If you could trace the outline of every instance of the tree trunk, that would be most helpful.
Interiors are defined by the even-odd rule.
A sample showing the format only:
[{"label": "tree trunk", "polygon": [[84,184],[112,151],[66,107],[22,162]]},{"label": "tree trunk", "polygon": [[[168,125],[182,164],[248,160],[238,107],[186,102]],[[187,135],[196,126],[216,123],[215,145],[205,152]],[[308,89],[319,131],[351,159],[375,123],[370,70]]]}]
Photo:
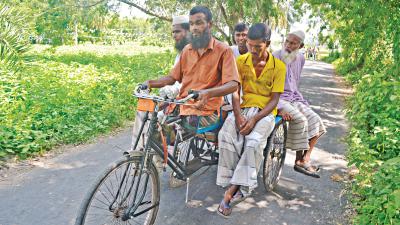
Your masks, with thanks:
[{"label": "tree trunk", "polygon": [[78,45],[78,24],[76,19],[75,18],[74,25],[74,44],[75,46]]}]

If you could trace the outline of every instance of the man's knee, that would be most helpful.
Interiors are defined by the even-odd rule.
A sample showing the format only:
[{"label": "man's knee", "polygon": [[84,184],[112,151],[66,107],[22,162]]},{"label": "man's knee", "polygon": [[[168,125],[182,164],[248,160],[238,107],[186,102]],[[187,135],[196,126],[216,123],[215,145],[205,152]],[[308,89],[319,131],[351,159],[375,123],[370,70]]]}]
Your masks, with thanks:
[{"label": "man's knee", "polygon": [[297,116],[293,119],[294,123],[298,124],[302,124],[307,125],[308,123],[307,117],[304,114],[300,113],[297,115],[295,115]]}]

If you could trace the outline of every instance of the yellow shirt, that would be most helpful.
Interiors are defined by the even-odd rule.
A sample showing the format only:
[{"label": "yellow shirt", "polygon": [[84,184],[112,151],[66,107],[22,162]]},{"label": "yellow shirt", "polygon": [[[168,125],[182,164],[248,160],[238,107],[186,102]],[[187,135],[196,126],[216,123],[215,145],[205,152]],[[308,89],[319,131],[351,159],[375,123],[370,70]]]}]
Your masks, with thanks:
[{"label": "yellow shirt", "polygon": [[[267,104],[270,100],[272,96],[272,92],[284,93],[284,85],[286,72],[286,68],[284,63],[278,59],[268,52],[269,56],[268,60],[266,64],[259,77],[257,77],[252,61],[252,57],[251,53],[249,53],[242,55],[237,58],[237,65],[241,84],[243,93],[242,99],[241,108],[253,107],[257,107],[263,109]],[[276,108],[271,112],[275,115],[278,113]]]}]

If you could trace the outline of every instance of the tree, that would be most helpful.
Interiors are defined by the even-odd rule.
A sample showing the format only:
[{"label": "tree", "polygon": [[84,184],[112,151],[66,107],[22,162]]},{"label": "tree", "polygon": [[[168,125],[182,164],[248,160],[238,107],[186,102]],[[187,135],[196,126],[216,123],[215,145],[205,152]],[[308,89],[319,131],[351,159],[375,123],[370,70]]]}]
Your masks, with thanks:
[{"label": "tree", "polygon": [[27,32],[29,29],[29,24],[23,14],[16,10],[2,3],[0,5],[0,63],[3,64],[14,67],[18,61],[21,54],[27,51],[29,47],[28,36]]},{"label": "tree", "polygon": [[212,11],[214,18],[214,26],[217,31],[216,35],[231,43],[231,35],[233,32],[234,25],[240,21],[249,23],[260,22],[267,23],[270,27],[275,28],[275,27],[286,28],[291,21],[291,19],[295,16],[292,12],[290,7],[292,0],[259,0],[255,1],[245,0],[229,0],[225,1],[219,0],[198,0],[194,1],[180,0],[171,0],[163,1],[157,0],[153,1],[147,0],[143,2],[138,0],[118,0],[118,1],[138,9],[147,14],[166,21],[172,21],[171,15],[178,14],[187,14],[191,7],[198,5],[205,5]]}]

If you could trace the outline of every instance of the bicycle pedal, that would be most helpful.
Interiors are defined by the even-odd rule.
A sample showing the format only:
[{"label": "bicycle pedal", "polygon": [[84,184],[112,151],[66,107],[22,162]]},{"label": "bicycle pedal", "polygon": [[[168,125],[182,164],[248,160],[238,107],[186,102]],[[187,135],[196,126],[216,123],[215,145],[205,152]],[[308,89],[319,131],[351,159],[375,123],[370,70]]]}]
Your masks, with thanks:
[{"label": "bicycle pedal", "polygon": [[173,174],[174,173],[171,173],[169,179],[169,187],[174,188],[180,187],[186,184],[186,181],[176,178]]}]

